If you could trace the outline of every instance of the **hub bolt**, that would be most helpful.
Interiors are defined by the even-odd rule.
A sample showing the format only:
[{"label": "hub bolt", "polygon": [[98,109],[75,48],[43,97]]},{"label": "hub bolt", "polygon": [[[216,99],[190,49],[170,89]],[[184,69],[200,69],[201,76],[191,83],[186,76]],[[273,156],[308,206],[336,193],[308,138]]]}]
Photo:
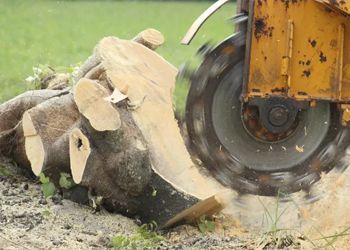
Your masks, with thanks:
[{"label": "hub bolt", "polygon": [[288,120],[288,111],[286,108],[279,106],[272,108],[269,113],[269,122],[274,126],[283,126]]}]

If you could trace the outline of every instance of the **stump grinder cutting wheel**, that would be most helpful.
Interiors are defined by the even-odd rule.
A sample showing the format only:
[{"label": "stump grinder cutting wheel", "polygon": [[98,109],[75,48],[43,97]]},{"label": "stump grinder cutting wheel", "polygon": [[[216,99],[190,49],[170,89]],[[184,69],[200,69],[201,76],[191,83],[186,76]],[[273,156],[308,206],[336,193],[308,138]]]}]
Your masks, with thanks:
[{"label": "stump grinder cutting wheel", "polygon": [[[212,49],[204,46],[201,50],[204,58],[197,70],[191,77],[191,85],[188,96],[186,111],[186,121],[191,143],[203,164],[219,182],[242,193],[273,196],[279,192],[292,193],[301,190],[308,191],[312,184],[321,179],[321,174],[344,164],[340,160],[350,142],[349,128],[350,76],[350,58],[344,53],[350,45],[350,35],[344,32],[350,25],[349,13],[350,1],[342,1],[342,4],[336,4],[332,1],[242,1],[237,2],[238,14],[234,19],[237,32]],[[182,42],[188,44],[206,19],[219,8],[228,1],[218,1],[198,18]],[[305,30],[304,22],[313,28]]]}]

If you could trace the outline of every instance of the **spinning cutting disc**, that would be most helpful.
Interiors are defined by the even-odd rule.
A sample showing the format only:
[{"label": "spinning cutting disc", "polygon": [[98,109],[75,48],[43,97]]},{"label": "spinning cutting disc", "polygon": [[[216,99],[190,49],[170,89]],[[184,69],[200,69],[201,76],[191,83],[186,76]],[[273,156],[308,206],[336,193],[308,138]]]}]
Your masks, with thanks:
[{"label": "spinning cutting disc", "polygon": [[224,41],[214,49],[207,53],[202,63],[192,77],[192,81],[187,101],[186,112],[186,122],[192,145],[204,165],[223,185],[228,186],[243,193],[272,196],[279,192],[292,193],[301,190],[306,190],[319,179],[322,172],[327,172],[341,163],[339,161],[350,141],[349,130],[340,126],[340,115],[336,105],[328,102],[318,102],[316,106],[298,110],[289,127],[283,132],[270,131],[261,121],[259,111],[256,107],[242,102],[240,96],[242,92],[244,58],[245,58],[245,34],[237,33]]}]

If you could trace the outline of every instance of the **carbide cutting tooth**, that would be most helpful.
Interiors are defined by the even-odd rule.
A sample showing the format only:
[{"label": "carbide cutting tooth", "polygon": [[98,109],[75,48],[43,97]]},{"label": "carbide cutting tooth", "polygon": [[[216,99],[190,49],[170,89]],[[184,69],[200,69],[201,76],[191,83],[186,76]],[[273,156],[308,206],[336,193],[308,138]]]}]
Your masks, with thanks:
[{"label": "carbide cutting tooth", "polygon": [[213,49],[213,45],[212,45],[208,42],[204,44],[198,49],[196,54],[202,57],[206,57],[212,50]]},{"label": "carbide cutting tooth", "polygon": [[323,193],[317,190],[316,189],[315,187],[311,187],[307,190],[303,190],[305,191],[304,200],[306,205],[307,204],[313,203],[321,199],[324,195]]},{"label": "carbide cutting tooth", "polygon": [[282,203],[286,203],[292,201],[292,197],[291,194],[282,192],[279,192],[279,201]]},{"label": "carbide cutting tooth", "polygon": [[248,21],[248,15],[245,13],[240,13],[236,15],[230,18],[229,17],[229,21],[233,22],[234,24],[238,24]]},{"label": "carbide cutting tooth", "polygon": [[350,164],[350,146],[348,146],[345,151],[345,153],[343,157],[339,160],[335,167],[335,171],[338,173],[342,173],[347,169]]},{"label": "carbide cutting tooth", "polygon": [[230,18],[229,19],[228,21],[236,27],[236,31],[241,31],[245,33],[246,33],[247,29],[248,16],[247,13],[240,13]]},{"label": "carbide cutting tooth", "polygon": [[194,73],[193,71],[189,69],[188,63],[183,63],[179,66],[178,71],[177,80],[183,80],[181,79],[191,80],[192,77]]},{"label": "carbide cutting tooth", "polygon": [[236,195],[233,200],[234,204],[238,207],[243,208],[247,207],[247,202],[246,204],[245,198],[249,195],[242,193],[237,193],[237,197]]}]

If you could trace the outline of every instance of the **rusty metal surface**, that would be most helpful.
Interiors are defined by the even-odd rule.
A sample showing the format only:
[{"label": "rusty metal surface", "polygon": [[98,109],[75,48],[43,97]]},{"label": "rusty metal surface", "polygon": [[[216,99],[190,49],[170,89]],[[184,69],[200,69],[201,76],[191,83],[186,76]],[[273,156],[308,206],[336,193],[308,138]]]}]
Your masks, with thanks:
[{"label": "rusty metal surface", "polygon": [[349,1],[334,1],[298,0],[294,1],[284,0],[256,0],[254,6],[254,15],[252,23],[252,30],[247,97],[258,96],[282,95],[301,100],[311,100],[316,99],[346,102],[350,102],[350,53],[346,52],[350,50],[350,19],[343,13],[333,10],[341,8],[342,12],[348,12]]},{"label": "rusty metal surface", "polygon": [[341,104],[342,116],[342,124],[345,126],[349,126],[350,122],[350,105],[348,104]]},{"label": "rusty metal surface", "polygon": [[189,29],[186,34],[184,38],[182,39],[181,44],[188,45],[192,40],[200,28],[208,18],[218,10],[224,5],[230,1],[228,0],[219,0],[212,5],[204,12],[198,17]]},{"label": "rusty metal surface", "polygon": [[315,0],[321,3],[323,3],[327,5],[334,10],[339,12],[345,15],[349,15],[350,13],[350,1],[340,0]]}]

